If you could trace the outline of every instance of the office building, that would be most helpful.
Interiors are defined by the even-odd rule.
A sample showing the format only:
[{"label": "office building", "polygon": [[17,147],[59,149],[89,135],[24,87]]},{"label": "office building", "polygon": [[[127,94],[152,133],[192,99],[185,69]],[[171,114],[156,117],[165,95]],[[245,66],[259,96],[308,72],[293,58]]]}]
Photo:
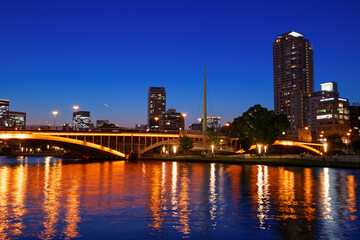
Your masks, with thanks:
[{"label": "office building", "polygon": [[96,123],[96,128],[100,128],[104,125],[102,124],[109,124],[110,123],[109,120],[97,120]]},{"label": "office building", "polygon": [[339,96],[338,87],[337,83],[335,82],[325,82],[320,84],[321,88],[321,91],[313,92],[310,97],[309,100],[310,121],[310,130],[312,135],[315,136],[316,134],[316,110],[319,104],[321,99],[329,98],[334,97],[334,98]]},{"label": "office building", "polygon": [[184,118],[182,114],[177,112],[176,113],[176,109],[168,109],[164,114],[160,115],[159,124],[159,128],[162,130],[184,130]]},{"label": "office building", "polygon": [[351,133],[350,131],[351,137],[352,142],[360,137],[360,103],[354,103],[353,105],[349,107],[350,111],[350,125]]},{"label": "office building", "polygon": [[159,127],[159,122],[160,116],[164,114],[166,109],[166,96],[165,87],[149,87],[148,96],[148,128],[151,129],[158,129]]},{"label": "office building", "polygon": [[78,111],[73,113],[73,130],[88,130],[90,127],[91,118],[90,117],[90,112],[88,111]]},{"label": "office building", "polygon": [[277,36],[273,44],[273,61],[274,83],[274,109],[276,114],[285,114],[290,122],[290,131],[296,131],[310,125],[309,124],[310,115],[309,110],[309,95],[313,92],[314,88],[313,52],[312,47],[307,39],[304,38],[304,35],[294,31],[292,31]]},{"label": "office building", "polygon": [[328,136],[336,134],[341,136],[344,142],[346,142],[349,140],[347,134],[350,128],[350,117],[349,104],[348,99],[337,97],[330,97],[321,99],[317,107],[316,112],[316,133],[318,139],[323,140],[327,138]]},{"label": "office building", "polygon": [[4,112],[0,120],[0,126],[5,127],[15,127],[19,129],[21,129],[25,127],[26,125],[26,113],[22,112],[6,111],[8,112]]},{"label": "office building", "polygon": [[135,124],[135,129],[140,130],[146,130],[147,129],[147,125],[145,124]]},{"label": "office building", "polygon": [[4,100],[0,99],[0,117],[1,119],[4,114],[5,113],[9,111],[9,100]]},{"label": "office building", "polygon": [[211,116],[207,117],[207,126],[208,128],[219,129],[221,128],[221,117],[215,116]]}]

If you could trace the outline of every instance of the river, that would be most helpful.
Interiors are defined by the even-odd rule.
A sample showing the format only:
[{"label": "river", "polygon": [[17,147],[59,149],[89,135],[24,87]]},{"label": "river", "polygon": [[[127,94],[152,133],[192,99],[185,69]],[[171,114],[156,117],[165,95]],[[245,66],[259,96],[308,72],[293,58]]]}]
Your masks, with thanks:
[{"label": "river", "polygon": [[360,205],[360,169],[286,167],[258,165],[246,165],[149,161],[129,162],[120,161],[90,162],[67,160],[51,157],[30,157],[12,158],[0,157],[0,239],[178,239],[182,238],[203,239],[360,239],[359,209]]}]

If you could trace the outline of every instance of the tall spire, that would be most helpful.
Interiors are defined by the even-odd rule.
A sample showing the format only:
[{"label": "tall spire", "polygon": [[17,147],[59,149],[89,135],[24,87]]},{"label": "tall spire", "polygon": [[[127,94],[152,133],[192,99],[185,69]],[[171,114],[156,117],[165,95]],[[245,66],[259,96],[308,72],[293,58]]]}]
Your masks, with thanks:
[{"label": "tall spire", "polygon": [[204,89],[203,106],[203,132],[206,132],[207,130],[207,112],[206,95],[206,64],[204,59]]}]

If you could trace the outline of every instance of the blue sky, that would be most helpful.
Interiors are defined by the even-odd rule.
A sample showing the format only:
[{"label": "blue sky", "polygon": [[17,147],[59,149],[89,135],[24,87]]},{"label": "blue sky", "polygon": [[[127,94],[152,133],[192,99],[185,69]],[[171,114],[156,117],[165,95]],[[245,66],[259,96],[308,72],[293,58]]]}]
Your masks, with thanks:
[{"label": "blue sky", "polygon": [[146,123],[147,113],[147,92],[149,86],[165,86],[167,93],[167,108],[174,108],[187,114],[186,124],[191,123],[201,116],[201,103],[204,59],[206,58],[209,102],[208,114],[222,117],[224,122],[231,121],[256,103],[273,110],[272,44],[277,35],[293,30],[303,33],[313,46],[314,52],[315,90],[319,90],[319,82],[338,81],[341,96],[349,98],[350,102],[360,102],[360,43],[360,1],[168,1],[6,1],[0,2],[0,77],[1,81],[0,98],[10,100],[11,110],[27,112],[28,124],[43,124],[54,121],[51,112],[55,109],[59,111],[57,123],[70,123],[73,104],[79,105],[81,110],[89,110],[94,123],[97,119],[107,119],[122,126],[134,127],[135,123]]}]

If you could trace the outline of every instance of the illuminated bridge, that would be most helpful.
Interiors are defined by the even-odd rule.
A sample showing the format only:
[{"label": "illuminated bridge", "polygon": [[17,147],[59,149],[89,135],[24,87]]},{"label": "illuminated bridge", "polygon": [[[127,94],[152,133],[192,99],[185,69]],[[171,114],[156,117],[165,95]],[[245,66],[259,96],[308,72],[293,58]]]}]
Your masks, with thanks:
[{"label": "illuminated bridge", "polygon": [[[153,149],[166,147],[171,152],[170,146],[177,145],[181,136],[185,134],[194,141],[194,150],[205,151],[209,149],[207,142],[208,136],[202,132],[182,131],[174,133],[156,132],[85,132],[39,131],[6,131],[0,130],[0,139],[5,141],[18,140],[37,143],[42,143],[57,146],[83,154],[85,156],[97,158],[124,158],[131,153],[142,155]],[[324,144],[287,141],[282,140],[274,142],[274,145],[281,145],[299,147],[309,150],[317,154],[322,155]],[[225,137],[221,137],[221,144],[217,152],[241,153],[243,152],[235,147],[239,145],[233,140],[229,141]]]},{"label": "illuminated bridge", "polygon": [[[178,144],[179,139],[185,132],[170,133],[152,132],[79,132],[42,131],[0,131],[0,140],[8,141],[13,140],[18,140],[39,143],[46,143],[66,149],[81,153],[84,155],[92,157],[111,157],[123,158],[130,153],[144,154],[153,149],[162,146]],[[194,142],[195,148],[201,149],[206,145],[207,135],[200,132],[195,133],[186,133],[186,136],[190,137]],[[230,147],[224,146],[224,150],[227,151],[234,152],[234,149]]]}]

